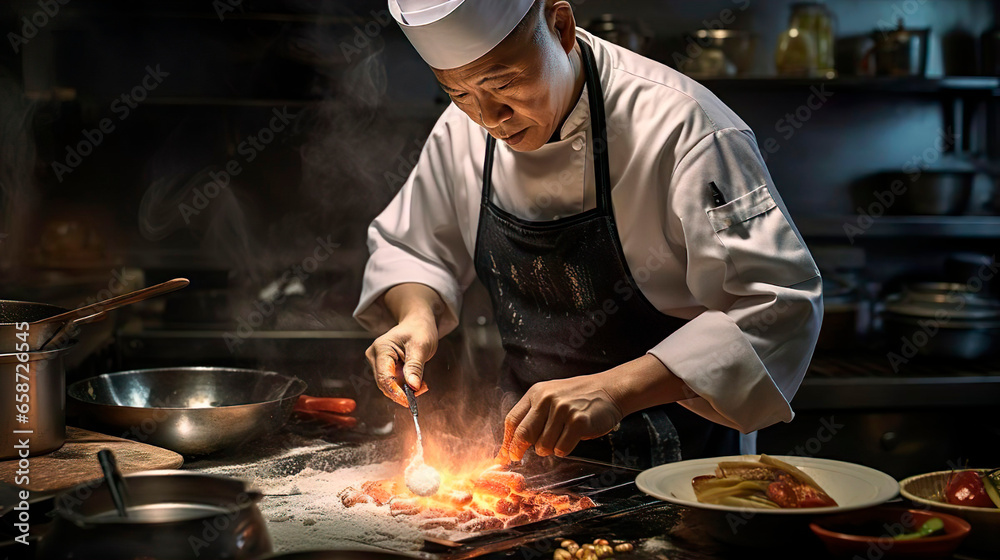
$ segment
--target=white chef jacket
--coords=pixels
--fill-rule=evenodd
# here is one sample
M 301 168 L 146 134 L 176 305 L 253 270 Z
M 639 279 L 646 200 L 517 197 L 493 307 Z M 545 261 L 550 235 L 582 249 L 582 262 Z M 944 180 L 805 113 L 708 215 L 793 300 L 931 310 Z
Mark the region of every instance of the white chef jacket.
M 822 317 L 820 275 L 772 182 L 750 128 L 706 88 L 678 72 L 578 29 L 577 36 L 593 48 L 604 93 L 614 213 L 627 264 L 644 296 L 663 313 L 689 321 L 649 351 L 695 392 L 680 404 L 706 418 L 747 433 L 794 417 L 789 403 L 801 383 L 814 349 Z M 390 288 L 401 283 L 422 283 L 436 290 L 448 307 L 439 329 L 442 336 L 456 327 L 463 293 L 476 276 L 473 260 L 480 209 L 486 132 L 452 103 L 437 121 L 416 165 L 400 192 L 369 227 L 370 257 L 355 318 L 368 329 L 383 333 L 396 323 L 377 298 Z M 596 206 L 589 104 L 585 90 L 560 129 L 560 138 L 532 152 L 519 153 L 497 141 L 493 175 L 495 204 L 523 219 L 548 220 L 583 212 Z M 708 182 L 715 182 L 726 203 L 717 205 Z M 755 437 L 743 437 L 742 452 L 753 453 Z

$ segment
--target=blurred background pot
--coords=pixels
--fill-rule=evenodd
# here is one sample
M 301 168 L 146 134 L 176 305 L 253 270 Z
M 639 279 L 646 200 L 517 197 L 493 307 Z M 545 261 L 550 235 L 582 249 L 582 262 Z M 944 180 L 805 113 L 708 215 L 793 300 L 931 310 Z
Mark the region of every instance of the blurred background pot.
M 584 29 L 596 36 L 640 54 L 647 55 L 654 35 L 643 24 L 636 20 L 611 14 L 603 14 L 588 22 Z
M 926 75 L 928 56 L 928 44 L 930 29 L 908 29 L 904 27 L 903 21 L 899 20 L 897 30 L 877 30 L 873 32 L 872 37 L 875 42 L 874 51 L 876 74 L 882 76 L 913 76 L 922 77 Z
M 822 327 L 817 342 L 817 348 L 825 350 L 841 349 L 854 346 L 857 342 L 858 334 L 860 300 L 858 288 L 848 281 L 835 275 L 823 275 L 823 299 L 824 313 Z
M 995 354 L 1000 347 L 1000 300 L 970 289 L 967 284 L 936 282 L 923 282 L 905 285 L 901 292 L 888 296 L 885 303 L 884 328 L 891 345 L 908 345 L 912 347 L 909 351 L 920 355 L 974 360 Z
M 683 72 L 694 77 L 726 77 L 746 75 L 752 69 L 756 38 L 751 32 L 731 29 L 699 29 L 687 35 L 684 40 L 686 45 L 697 45 L 701 50 L 700 55 L 686 59 L 679 69 Z
M 987 31 L 982 35 L 980 45 L 981 45 L 980 68 L 982 75 L 989 76 L 1000 76 L 1000 28 L 995 28 Z
M 263 497 L 259 491 L 248 489 L 244 482 L 227 477 L 178 471 L 163 470 L 145 472 L 126 476 L 129 518 L 120 517 L 115 508 L 106 482 L 82 484 L 61 494 L 56 500 L 55 511 L 56 518 L 50 531 L 41 541 L 38 557 L 53 560 L 87 558 L 107 560 L 188 560 L 192 558 L 216 558 L 241 559 L 256 558 L 272 552 L 272 543 L 263 518 L 256 504 Z
M 855 185 L 855 204 L 866 208 L 877 203 L 886 214 L 901 215 L 961 215 L 967 211 L 972 194 L 975 173 L 970 171 L 928 171 L 912 174 L 901 172 L 886 172 L 872 175 Z

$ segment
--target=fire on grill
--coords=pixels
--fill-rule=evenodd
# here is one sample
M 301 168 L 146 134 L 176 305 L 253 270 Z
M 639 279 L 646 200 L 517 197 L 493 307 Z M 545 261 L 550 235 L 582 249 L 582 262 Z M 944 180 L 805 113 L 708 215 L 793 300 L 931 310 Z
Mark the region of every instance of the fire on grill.
M 402 479 L 390 479 L 364 482 L 360 489 L 348 486 L 338 495 L 344 506 L 349 508 L 362 503 L 371 503 L 384 507 L 386 513 L 395 516 L 409 516 L 413 523 L 422 530 L 440 529 L 470 533 L 509 528 L 589 508 L 596 504 L 589 498 L 529 489 L 523 474 L 504 470 L 498 465 L 483 471 L 474 477 L 442 473 L 442 483 L 438 493 L 428 497 L 420 497 L 408 490 Z

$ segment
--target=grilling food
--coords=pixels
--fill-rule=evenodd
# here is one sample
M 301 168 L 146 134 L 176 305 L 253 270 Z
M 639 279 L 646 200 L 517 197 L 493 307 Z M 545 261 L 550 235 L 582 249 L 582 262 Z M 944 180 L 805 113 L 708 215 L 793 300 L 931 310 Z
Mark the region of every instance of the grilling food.
M 691 481 L 697 500 L 702 503 L 763 509 L 831 507 L 838 505 L 813 479 L 796 467 L 762 453 L 758 461 L 723 461 L 718 464 L 715 475 L 697 476 Z
M 360 489 L 347 487 L 339 495 L 344 506 L 350 508 L 362 503 L 385 507 L 392 516 L 408 515 L 423 531 L 440 528 L 471 533 L 508 528 L 592 507 L 595 503 L 589 498 L 529 489 L 522 474 L 500 470 L 500 466 L 493 466 L 473 477 L 444 476 L 439 489 L 435 494 L 425 497 L 418 496 L 401 480 L 366 481 Z

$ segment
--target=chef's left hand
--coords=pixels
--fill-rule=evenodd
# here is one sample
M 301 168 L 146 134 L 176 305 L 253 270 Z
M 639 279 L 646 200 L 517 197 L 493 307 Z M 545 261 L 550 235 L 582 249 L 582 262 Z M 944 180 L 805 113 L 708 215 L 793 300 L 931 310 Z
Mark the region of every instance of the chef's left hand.
M 624 416 L 621 407 L 608 392 L 605 381 L 600 374 L 595 374 L 535 383 L 506 416 L 504 440 L 497 458 L 501 462 L 520 461 L 527 449 L 534 446 L 537 455 L 546 456 L 553 453 L 561 457 L 568 455 L 581 440 L 598 438 L 612 431 Z

